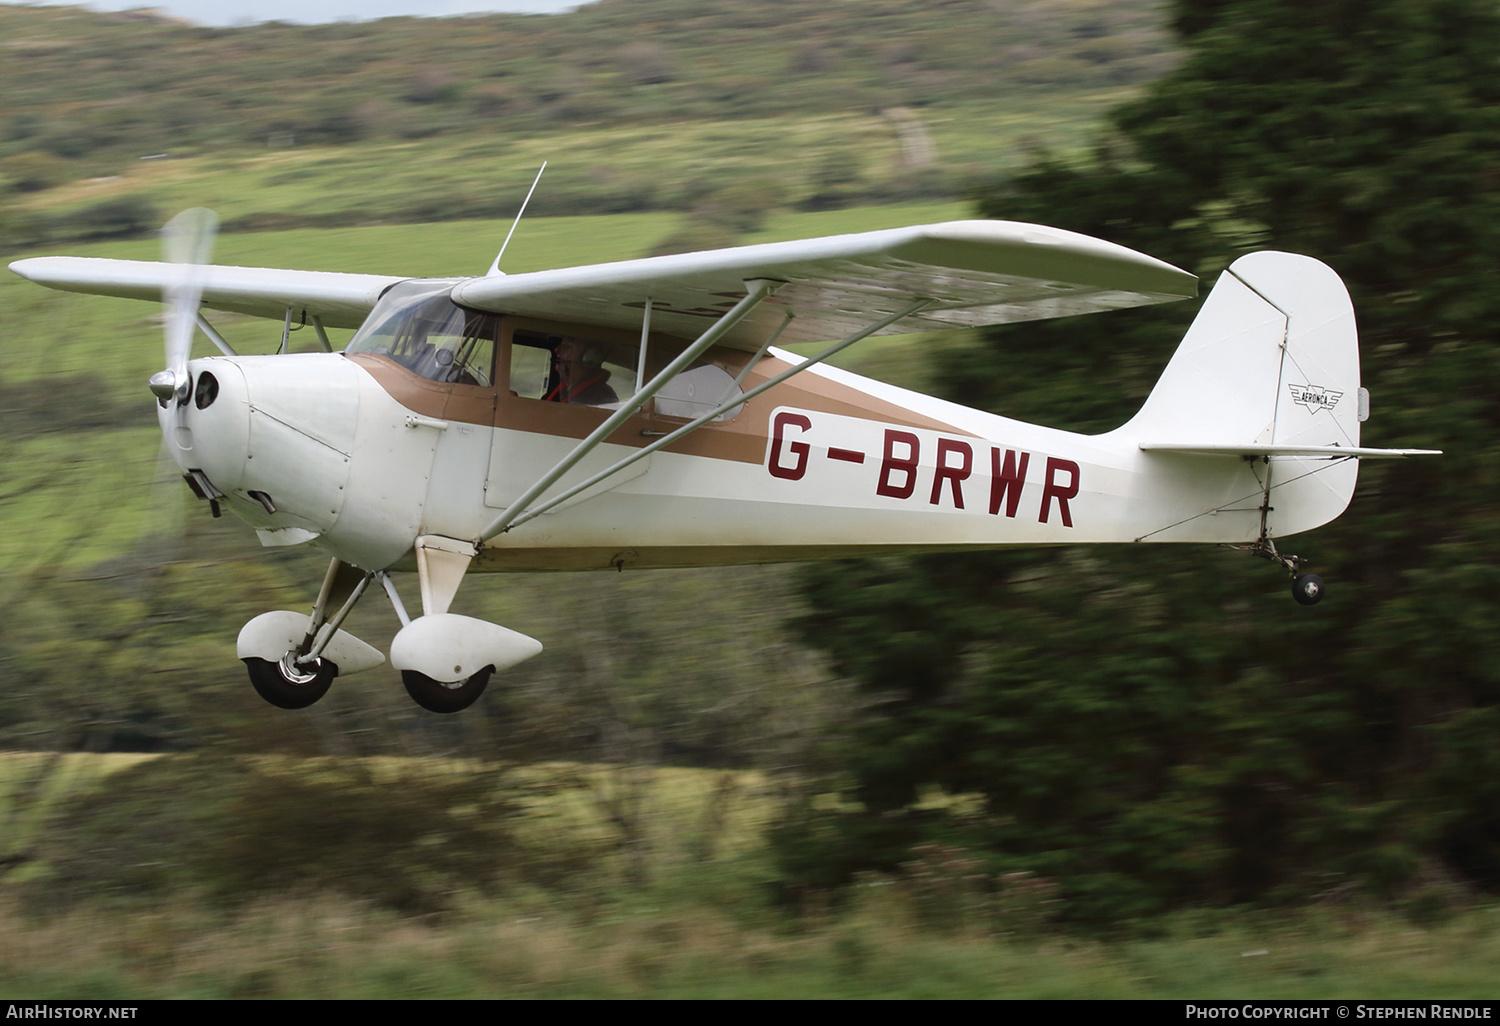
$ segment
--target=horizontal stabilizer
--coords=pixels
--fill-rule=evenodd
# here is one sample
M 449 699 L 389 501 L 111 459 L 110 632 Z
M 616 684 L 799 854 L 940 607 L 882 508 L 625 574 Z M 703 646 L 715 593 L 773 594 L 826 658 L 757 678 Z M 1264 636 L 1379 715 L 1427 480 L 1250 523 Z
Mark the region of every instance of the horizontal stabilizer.
M 1410 449 L 1387 449 L 1336 445 L 1208 444 L 1141 443 L 1139 449 L 1150 452 L 1165 452 L 1207 456 L 1278 457 L 1376 458 L 1381 459 L 1426 455 L 1442 455 L 1442 450 Z

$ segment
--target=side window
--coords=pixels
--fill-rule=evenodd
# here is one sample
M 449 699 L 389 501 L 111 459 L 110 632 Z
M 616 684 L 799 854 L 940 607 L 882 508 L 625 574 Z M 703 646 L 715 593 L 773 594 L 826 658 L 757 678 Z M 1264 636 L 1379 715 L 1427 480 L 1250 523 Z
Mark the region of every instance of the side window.
M 684 371 L 667 383 L 655 397 L 657 413 L 665 417 L 692 420 L 710 412 L 721 404 L 743 394 L 730 374 L 715 364 L 703 364 Z M 715 418 L 716 422 L 732 419 L 741 412 L 744 404 L 737 404 Z
M 498 315 L 466 311 L 462 333 L 454 338 L 445 340 L 435 348 L 435 357 L 440 367 L 446 364 L 446 370 L 433 379 L 465 385 L 488 387 L 492 384 L 492 372 L 498 327 Z
M 523 340 L 523 333 L 517 332 L 511 346 L 510 387 L 512 394 L 525 398 L 542 399 L 548 391 L 552 364 L 552 352 L 550 348 Z
M 636 347 L 580 336 L 518 330 L 513 335 L 511 348 L 510 389 L 516 396 L 569 404 L 616 408 L 636 390 Z

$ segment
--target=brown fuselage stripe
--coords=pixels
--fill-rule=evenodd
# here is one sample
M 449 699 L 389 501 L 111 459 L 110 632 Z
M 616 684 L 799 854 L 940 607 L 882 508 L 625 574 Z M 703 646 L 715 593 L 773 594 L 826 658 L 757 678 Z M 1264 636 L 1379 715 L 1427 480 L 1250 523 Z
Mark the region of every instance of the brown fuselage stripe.
M 396 401 L 416 414 L 449 421 L 583 439 L 611 414 L 607 409 L 517 397 L 509 391 L 510 338 L 518 330 L 573 334 L 638 345 L 623 333 L 600 328 L 504 317 L 496 353 L 496 384 L 491 387 L 431 382 L 385 357 L 362 353 L 348 354 Z M 784 406 L 971 437 L 970 433 L 820 376 L 804 373 L 793 377 L 746 404 L 735 418 L 705 426 L 666 447 L 670 452 L 757 464 L 764 460 L 772 410 Z M 644 411 L 628 419 L 609 440 L 613 444 L 642 447 L 686 422 Z M 737 377 L 752 356 L 740 350 L 715 347 L 704 358 Z M 792 365 L 768 355 L 755 366 L 742 385 L 746 391 L 787 370 Z M 648 354 L 659 367 L 689 344 L 682 339 L 652 335 Z M 831 449 L 830 458 L 860 463 L 864 455 L 851 450 Z

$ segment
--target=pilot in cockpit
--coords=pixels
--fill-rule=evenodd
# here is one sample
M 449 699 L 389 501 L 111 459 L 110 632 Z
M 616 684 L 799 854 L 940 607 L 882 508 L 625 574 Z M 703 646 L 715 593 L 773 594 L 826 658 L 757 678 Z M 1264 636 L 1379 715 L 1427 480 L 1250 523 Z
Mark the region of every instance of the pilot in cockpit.
M 596 406 L 617 403 L 619 398 L 608 382 L 612 373 L 602 366 L 604 354 L 599 347 L 569 339 L 563 339 L 554 347 L 552 358 L 555 385 L 543 398 L 548 401 Z

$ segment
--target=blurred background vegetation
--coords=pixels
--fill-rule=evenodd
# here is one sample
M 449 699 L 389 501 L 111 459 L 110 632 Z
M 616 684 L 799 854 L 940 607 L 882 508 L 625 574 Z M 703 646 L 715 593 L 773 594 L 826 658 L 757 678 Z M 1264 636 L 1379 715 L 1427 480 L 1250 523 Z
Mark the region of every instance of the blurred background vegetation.
M 416 275 L 482 271 L 542 158 L 553 162 L 506 261 L 519 270 L 971 216 L 1040 221 L 1121 242 L 1212 279 L 1241 252 L 1278 247 L 1327 260 L 1348 282 L 1360 322 L 1371 444 L 1445 448 L 1442 459 L 1367 465 L 1347 516 L 1296 544 L 1332 589 L 1318 608 L 1295 606 L 1275 568 L 1220 549 L 1097 548 L 694 572 L 493 578 L 466 584 L 458 608 L 540 637 L 548 646 L 461 717 L 429 717 L 381 670 L 340 682 L 318 707 L 290 715 L 259 702 L 232 656 L 237 626 L 265 609 L 307 607 L 323 570 L 315 552 L 255 549 L 247 531 L 208 518 L 161 467 L 145 381 L 160 360 L 156 309 L 0 281 L 0 518 L 0 915 L 0 981 L 28 994 L 774 993 L 1227 996 L 1494 996 L 1494 893 L 1500 886 L 1500 685 L 1496 654 L 1496 290 L 1500 12 L 1481 0 L 1140 0 L 782 0 L 762 5 L 605 0 L 569 14 L 202 29 L 148 15 L 0 5 L 0 253 L 155 257 L 155 227 L 180 206 L 214 205 L 226 220 L 219 261 Z M 1086 431 L 1112 428 L 1141 402 L 1196 309 L 1188 305 L 855 348 L 854 369 L 1006 414 Z M 280 330 L 226 316 L 219 325 L 243 353 L 274 349 Z M 386 644 L 395 616 L 374 601 L 355 612 L 354 633 Z
M 229 229 L 511 216 L 542 157 L 557 157 L 531 212 L 542 215 L 678 210 L 742 231 L 779 206 L 824 209 L 921 197 L 960 197 L 966 184 L 1023 161 L 1028 149 L 1079 141 L 1106 106 L 1171 66 L 1175 51 L 1154 4 L 1145 0 L 1027 0 L 1023 2 L 872 0 L 834 5 L 808 0 L 747 5 L 718 0 L 609 0 L 560 16 L 495 15 L 448 19 L 400 18 L 311 26 L 274 23 L 219 30 L 184 25 L 144 12 L 97 14 L 80 9 L 0 6 L 0 186 L 12 192 L 13 238 L 103 237 L 155 227 L 161 211 L 187 203 L 183 180 L 207 190 Z

